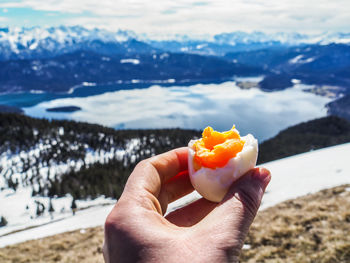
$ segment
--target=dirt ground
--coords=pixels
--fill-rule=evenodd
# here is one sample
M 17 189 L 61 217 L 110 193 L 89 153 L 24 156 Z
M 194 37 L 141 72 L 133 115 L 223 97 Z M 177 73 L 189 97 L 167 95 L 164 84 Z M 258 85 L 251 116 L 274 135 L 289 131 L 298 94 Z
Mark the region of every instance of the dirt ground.
M 319 262 L 323 263 L 344 262 L 350 262 L 350 185 L 345 185 L 288 201 L 260 212 L 252 225 L 241 256 L 241 262 Z M 37 240 L 30 241 L 6 247 L 0 249 L 0 262 L 89 262 L 103 262 L 102 252 L 103 234 L 103 227 L 79 230 Z

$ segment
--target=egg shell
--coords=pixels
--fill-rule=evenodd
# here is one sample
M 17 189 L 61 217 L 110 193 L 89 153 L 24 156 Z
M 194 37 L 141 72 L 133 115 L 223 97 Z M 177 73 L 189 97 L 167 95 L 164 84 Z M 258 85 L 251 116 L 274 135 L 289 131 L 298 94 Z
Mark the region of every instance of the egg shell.
M 194 149 L 192 147 L 196 140 L 189 141 L 188 160 L 189 176 L 192 184 L 195 190 L 206 199 L 215 202 L 219 202 L 223 199 L 232 183 L 238 179 L 248 171 L 256 166 L 258 151 L 258 143 L 254 136 L 250 134 L 240 138 L 245 141 L 242 151 L 238 153 L 235 157 L 230 159 L 224 167 L 214 169 L 203 167 L 196 171 L 194 169 L 193 161 L 195 153 Z

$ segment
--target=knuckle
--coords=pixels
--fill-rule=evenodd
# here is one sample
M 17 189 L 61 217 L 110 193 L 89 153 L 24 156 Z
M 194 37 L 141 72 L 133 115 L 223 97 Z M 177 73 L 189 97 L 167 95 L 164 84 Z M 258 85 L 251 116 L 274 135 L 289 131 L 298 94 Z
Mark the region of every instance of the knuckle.
M 117 229 L 116 228 L 118 225 L 118 218 L 114 216 L 108 215 L 110 216 L 107 216 L 104 226 L 105 231 L 108 232 L 114 232 L 112 231 Z
M 126 219 L 127 221 L 127 217 L 125 214 L 124 210 L 125 210 L 121 205 L 121 203 L 115 206 L 110 214 L 108 215 L 104 224 L 104 228 L 106 233 L 116 232 L 122 229 L 125 224 Z
M 135 168 L 141 168 L 146 166 L 147 164 L 148 166 L 149 160 L 150 159 L 146 159 L 142 160 L 137 164 Z

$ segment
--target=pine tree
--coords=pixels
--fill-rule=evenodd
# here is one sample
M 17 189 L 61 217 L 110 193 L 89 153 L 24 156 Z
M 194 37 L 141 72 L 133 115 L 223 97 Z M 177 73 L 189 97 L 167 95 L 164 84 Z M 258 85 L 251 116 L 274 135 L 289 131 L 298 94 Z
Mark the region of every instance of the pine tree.
M 49 206 L 49 210 L 47 210 L 51 213 L 55 211 L 54 207 L 53 206 L 51 198 L 50 197 Z
M 55 210 L 52 203 L 52 199 L 50 197 L 49 205 L 49 209 L 48 209 L 51 219 L 53 219 L 53 213 Z
M 75 198 L 73 198 L 71 206 L 72 212 L 74 216 L 77 208 L 77 207 L 76 203 Z
M 6 226 L 8 223 L 8 222 L 4 216 L 1 216 L 0 221 L 0 227 Z

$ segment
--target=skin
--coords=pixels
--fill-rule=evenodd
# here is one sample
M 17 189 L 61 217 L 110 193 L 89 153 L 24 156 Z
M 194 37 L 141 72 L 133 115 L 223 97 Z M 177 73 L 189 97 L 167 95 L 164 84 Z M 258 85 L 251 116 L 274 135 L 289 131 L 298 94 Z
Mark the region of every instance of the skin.
M 262 197 L 271 178 L 269 171 L 263 168 L 256 168 L 248 172 L 232 185 L 221 203 L 214 203 L 202 198 L 165 216 L 164 217 L 168 204 L 190 193 L 194 190 L 190 182 L 187 170 L 187 148 L 183 147 L 150 158 L 139 163 L 130 176 L 121 197 L 107 218 L 105 224 L 105 241 L 103 249 L 104 256 L 106 263 L 120 262 L 238 262 L 238 257 L 242 247 L 249 228 L 258 210 Z

